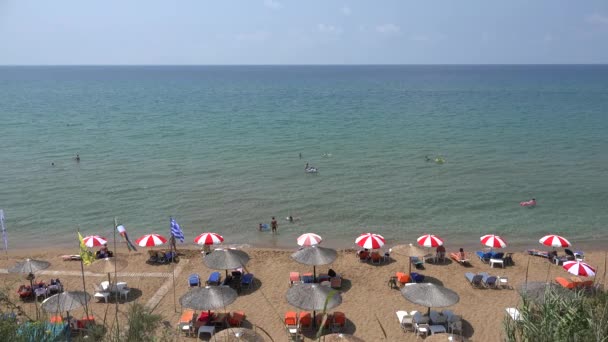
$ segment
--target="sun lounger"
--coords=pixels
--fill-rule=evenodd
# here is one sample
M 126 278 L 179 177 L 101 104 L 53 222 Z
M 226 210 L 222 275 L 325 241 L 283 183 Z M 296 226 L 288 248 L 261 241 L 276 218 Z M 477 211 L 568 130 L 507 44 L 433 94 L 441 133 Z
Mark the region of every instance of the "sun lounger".
M 462 265 L 466 265 L 470 264 L 470 260 L 465 256 L 465 258 L 461 258 L 460 253 L 450 253 L 450 258 L 459 263 Z
M 496 276 L 491 276 L 487 273 L 485 272 L 483 272 L 478 274 L 482 276 L 482 283 L 485 287 L 490 288 L 496 288 L 497 278 Z
M 206 283 L 208 285 L 219 285 L 221 280 L 221 274 L 218 272 L 214 272 L 210 274 L 208 279 Z
M 528 249 L 527 252 L 529 255 L 542 257 L 545 258 L 550 258 L 549 253 L 549 252 L 541 250 L 535 249 Z
M 396 272 L 396 278 L 398 282 L 402 285 L 403 285 L 410 282 L 411 278 L 410 275 L 407 274 L 402 272 Z
M 342 279 L 340 275 L 336 275 L 338 276 L 332 277 L 330 279 L 330 287 L 334 289 L 340 289 L 342 286 Z
M 300 329 L 304 330 L 308 330 L 312 328 L 312 314 L 309 312 L 300 312 L 299 323 L 299 325 Z
M 465 277 L 473 287 L 480 287 L 482 286 L 482 282 L 483 276 L 479 274 L 475 274 L 470 272 L 466 272 L 468 273 L 465 273 Z
M 515 308 L 507 308 L 505 309 L 507 313 L 514 321 L 518 322 L 522 320 L 521 314 L 519 310 Z
M 313 273 L 304 273 L 301 278 L 302 282 L 305 283 L 314 283 L 314 280 Z
M 195 312 L 193 310 L 189 309 L 185 309 L 182 313 L 182 314 L 178 323 L 178 329 L 182 332 L 186 332 L 187 335 L 190 335 L 193 331 L 193 324 L 195 316 Z
M 331 314 L 328 314 L 318 313 L 315 318 L 317 328 L 321 327 L 324 329 L 329 329 L 333 318 Z
M 241 279 L 241 286 L 244 288 L 250 288 L 254 280 L 254 274 L 252 273 L 248 273 L 244 275 L 243 275 Z
M 201 285 L 200 276 L 197 274 L 191 274 L 188 279 L 189 285 L 191 287 L 196 287 Z
M 424 281 L 425 277 L 424 275 L 415 272 L 411 272 L 413 273 L 410 273 L 410 279 L 417 283 L 420 283 Z
M 332 315 L 332 321 L 330 325 L 331 331 L 334 333 L 342 332 L 341 331 L 344 327 L 346 323 L 346 318 L 344 313 L 336 311 Z
M 246 317 L 245 313 L 242 311 L 233 311 L 235 312 L 231 312 L 227 320 L 228 325 L 231 327 L 239 327 L 243 324 L 242 323 Z
M 302 283 L 299 272 L 290 272 L 289 281 L 289 286 L 291 287 L 292 285 Z
M 487 263 L 492 258 L 493 254 L 493 253 L 490 252 L 476 251 L 476 254 L 482 262 Z
M 417 268 L 415 269 L 424 269 L 424 260 L 421 258 L 415 256 L 411 256 L 410 258 L 410 262 Z
M 570 289 L 574 289 L 578 287 L 580 283 L 572 281 L 572 280 L 561 277 L 556 277 L 555 280 L 558 284 L 565 288 Z
M 65 261 L 79 261 L 81 260 L 81 256 L 79 255 L 63 255 L 61 256 L 64 262 Z
M 292 337 L 297 337 L 300 331 L 298 323 L 298 316 L 296 312 L 290 311 L 285 314 L 284 321 L 288 334 Z
M 370 258 L 371 258 L 371 262 L 374 263 L 379 264 L 383 261 L 383 257 L 377 252 L 372 252 Z

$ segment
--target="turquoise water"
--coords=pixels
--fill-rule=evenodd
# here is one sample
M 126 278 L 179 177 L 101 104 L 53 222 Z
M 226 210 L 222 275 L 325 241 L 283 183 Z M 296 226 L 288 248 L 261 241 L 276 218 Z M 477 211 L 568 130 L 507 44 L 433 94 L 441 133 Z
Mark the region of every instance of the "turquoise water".
M 577 242 L 605 240 L 608 236 L 608 180 L 608 66 L 203 66 L 199 67 L 0 67 L 0 183 L 0 208 L 5 209 L 10 248 L 72 242 L 78 226 L 84 234 L 111 234 L 114 216 L 136 237 L 149 232 L 168 233 L 170 214 L 183 226 L 188 241 L 202 231 L 218 231 L 231 243 L 292 247 L 298 234 L 309 231 L 320 233 L 330 246 L 351 246 L 357 234 L 369 231 L 381 233 L 392 243 L 413 240 L 424 232 L 436 233 L 452 243 L 476 241 L 481 234 L 498 233 L 513 243 L 535 242 L 547 232 L 558 232 Z M 272 215 L 281 218 L 278 237 L 256 231 L 259 222 L 269 222 Z M 535 197 L 540 205 L 533 209 L 521 208 L 517 203 Z M 320 168 L 319 175 L 303 173 L 305 162 Z M 425 156 L 444 156 L 444 165 L 425 161 Z M 302 218 L 293 225 L 284 220 L 289 214 Z M 78 164 L 72 159 L 78 152 L 82 159 Z

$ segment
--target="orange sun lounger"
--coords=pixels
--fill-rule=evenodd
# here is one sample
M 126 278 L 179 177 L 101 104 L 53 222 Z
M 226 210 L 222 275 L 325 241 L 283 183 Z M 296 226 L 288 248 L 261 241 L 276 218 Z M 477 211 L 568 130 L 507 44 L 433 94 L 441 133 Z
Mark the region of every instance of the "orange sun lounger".
M 570 289 L 575 289 L 580 284 L 577 282 L 575 282 L 565 278 L 561 277 L 556 277 L 555 280 L 558 284 L 565 288 Z

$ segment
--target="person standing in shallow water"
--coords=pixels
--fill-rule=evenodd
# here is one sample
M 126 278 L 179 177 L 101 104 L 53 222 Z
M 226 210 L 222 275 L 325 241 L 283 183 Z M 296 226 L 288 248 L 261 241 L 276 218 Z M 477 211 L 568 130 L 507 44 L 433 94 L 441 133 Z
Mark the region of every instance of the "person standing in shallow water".
M 80 162 L 80 159 L 79 154 L 76 154 L 75 160 L 77 161 L 75 162 Z
M 275 217 L 272 217 L 271 225 L 272 233 L 276 233 L 277 232 L 278 224 L 277 219 L 276 221 Z

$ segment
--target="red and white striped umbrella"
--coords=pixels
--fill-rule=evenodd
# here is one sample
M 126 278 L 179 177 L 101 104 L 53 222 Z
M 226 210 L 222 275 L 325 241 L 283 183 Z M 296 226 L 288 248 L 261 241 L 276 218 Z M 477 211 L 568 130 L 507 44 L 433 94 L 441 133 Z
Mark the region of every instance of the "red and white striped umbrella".
M 194 240 L 194 242 L 200 245 L 213 245 L 223 243 L 224 239 L 220 234 L 214 233 L 206 232 L 208 233 L 203 233 L 197 236 Z
M 385 243 L 385 238 L 382 236 L 378 234 L 368 233 L 363 233 L 365 234 L 361 234 L 357 239 L 356 237 L 355 243 L 360 246 L 367 249 L 377 249 L 382 247 Z
M 166 238 L 159 234 L 146 234 L 135 241 L 135 242 L 138 246 L 145 247 L 149 247 L 161 245 L 167 242 Z
M 439 237 L 435 235 L 429 234 L 427 234 L 422 236 L 417 239 L 418 244 L 424 247 L 430 248 L 433 247 L 437 247 L 443 245 L 443 240 Z
M 557 235 L 547 235 L 543 237 L 539 240 L 541 244 L 552 247 L 563 247 L 561 248 L 569 247 L 572 245 L 571 244 L 568 240 L 561 236 Z
M 480 238 L 481 244 L 493 248 L 502 248 L 506 247 L 507 243 L 504 239 L 497 235 L 491 234 L 487 235 L 485 235 Z
M 596 272 L 596 270 L 588 264 L 584 262 L 580 261 L 567 261 L 563 263 L 563 268 L 569 272 L 569 273 L 580 276 L 595 276 Z
M 83 241 L 86 246 L 89 247 L 101 246 L 107 243 L 107 239 L 104 238 L 96 235 L 91 235 L 93 236 L 87 236 L 83 238 Z
M 316 245 L 322 242 L 322 238 L 318 234 L 312 233 L 306 233 L 304 234 L 303 234 L 297 238 L 297 244 L 300 246 L 309 246 Z

